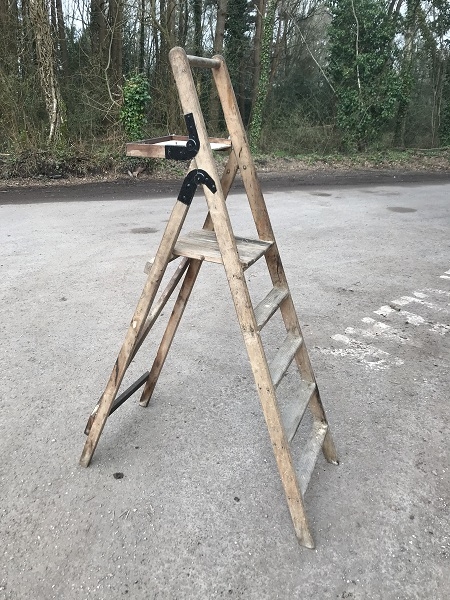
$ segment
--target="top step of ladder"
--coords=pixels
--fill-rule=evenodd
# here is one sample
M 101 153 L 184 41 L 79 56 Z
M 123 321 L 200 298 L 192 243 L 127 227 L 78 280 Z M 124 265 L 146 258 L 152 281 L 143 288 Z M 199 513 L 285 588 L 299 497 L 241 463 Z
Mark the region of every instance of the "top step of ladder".
M 204 229 L 203 230 L 193 231 L 184 236 L 179 237 L 174 247 L 171 261 L 178 257 L 184 257 L 222 264 L 223 261 L 215 233 Z M 235 238 L 240 261 L 244 270 L 253 264 L 266 253 L 268 249 L 272 246 L 273 242 L 236 236 Z M 154 257 L 146 263 L 145 272 L 148 273 L 154 260 Z

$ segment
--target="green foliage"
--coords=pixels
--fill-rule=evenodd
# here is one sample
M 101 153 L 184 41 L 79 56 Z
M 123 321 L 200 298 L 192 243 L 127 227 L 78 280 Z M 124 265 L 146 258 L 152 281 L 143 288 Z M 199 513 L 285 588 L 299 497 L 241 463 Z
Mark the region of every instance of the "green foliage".
M 140 74 L 136 74 L 127 79 L 123 88 L 123 102 L 119 117 L 126 135 L 131 139 L 136 140 L 143 137 L 143 131 L 147 121 L 147 111 L 150 98 L 148 81 L 144 75 Z
M 271 99 L 266 112 L 269 117 L 265 121 L 259 146 L 259 150 L 269 153 L 274 152 L 280 152 L 284 155 L 292 155 L 311 153 L 317 153 L 322 154 L 339 148 L 340 138 L 339 134 L 333 125 L 325 123 L 318 123 L 310 119 L 308 114 L 300 103 L 294 104 L 283 103 L 278 99 Z
M 379 0 L 341 0 L 328 2 L 331 12 L 332 20 L 329 31 L 330 48 L 329 55 L 329 73 L 336 91 L 336 122 L 341 131 L 344 144 L 348 149 L 357 148 L 361 150 L 378 140 L 395 114 L 398 103 L 402 93 L 402 82 L 394 66 L 396 50 L 394 43 L 395 33 L 395 22 L 390 18 L 385 9 L 385 3 Z

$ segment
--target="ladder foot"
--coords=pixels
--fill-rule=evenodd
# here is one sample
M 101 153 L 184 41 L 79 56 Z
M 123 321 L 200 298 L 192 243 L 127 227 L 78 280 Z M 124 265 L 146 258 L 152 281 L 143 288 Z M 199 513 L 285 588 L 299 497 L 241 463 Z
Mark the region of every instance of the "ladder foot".
M 309 530 L 305 530 L 307 531 L 296 531 L 296 536 L 298 541 L 300 545 L 305 547 L 309 549 L 314 549 L 315 545 L 314 540 Z
M 85 447 L 79 461 L 80 466 L 87 468 L 90 464 L 92 457 L 93 453 L 90 449 Z
M 335 465 L 339 465 L 339 460 L 332 436 L 329 429 L 328 430 L 324 439 L 322 449 L 325 459 L 330 463 Z

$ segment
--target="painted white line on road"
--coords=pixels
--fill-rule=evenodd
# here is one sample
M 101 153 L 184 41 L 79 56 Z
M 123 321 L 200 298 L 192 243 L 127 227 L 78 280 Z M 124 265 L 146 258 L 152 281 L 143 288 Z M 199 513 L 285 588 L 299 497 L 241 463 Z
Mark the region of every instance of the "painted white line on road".
M 443 336 L 450 332 L 450 325 L 443 324 L 439 323 L 435 323 L 431 328 L 430 331 L 435 332 Z
M 395 312 L 399 312 L 389 306 L 386 305 L 381 307 L 377 310 L 372 312 L 374 312 L 374 313 L 382 316 L 386 316 L 391 313 Z
M 345 335 L 337 334 L 331 337 L 334 340 L 344 344 L 348 347 L 339 349 L 333 348 L 318 348 L 324 354 L 336 356 L 350 357 L 364 364 L 367 369 L 374 370 L 385 370 L 394 365 L 396 366 L 404 364 L 403 360 L 393 357 L 387 352 L 380 349 L 370 344 L 366 344 Z
M 394 341 L 400 345 L 408 343 L 413 343 L 410 337 L 403 332 L 386 323 L 376 320 L 371 317 L 365 317 L 360 320 L 368 326 L 364 328 L 346 327 L 345 335 L 339 334 L 333 335 L 331 339 L 344 345 L 344 348 L 329 348 L 317 347 L 323 354 L 353 358 L 364 365 L 369 370 L 385 370 L 393 366 L 404 365 L 404 361 L 373 345 L 362 342 L 350 336 Z M 372 312 L 389 320 L 396 313 L 404 324 L 410 324 L 417 327 L 426 325 L 429 331 L 442 336 L 450 332 L 450 325 L 435 322 L 415 313 L 404 310 L 400 307 L 415 303 L 418 310 L 422 307 L 428 310 L 439 312 L 449 313 L 448 308 L 450 304 L 445 302 L 450 295 L 449 291 L 428 288 L 413 292 L 411 296 L 402 296 Z M 435 296 L 435 299 L 440 301 L 441 306 L 425 299 L 431 295 Z M 445 308 L 441 305 L 444 299 Z
M 422 291 L 437 295 L 446 295 L 450 297 L 450 291 L 435 289 L 426 288 Z
M 400 306 L 405 306 L 412 303 L 416 303 L 424 306 L 432 310 L 439 312 L 448 312 L 447 308 L 442 308 L 428 301 L 424 301 L 422 298 L 418 297 L 406 296 L 402 296 L 401 298 L 397 299 L 391 301 L 390 305 L 396 305 L 393 307 Z M 418 292 L 414 292 L 414 296 L 418 296 L 419 294 L 423 297 L 427 297 L 427 296 Z
M 370 317 L 363 317 L 362 322 L 372 326 L 365 329 L 349 327 L 345 328 L 345 333 L 351 335 L 359 335 L 363 337 L 375 339 L 379 337 L 395 341 L 400 344 L 404 344 L 411 340 L 407 336 L 391 326 L 376 320 Z
M 396 312 L 399 316 L 405 318 L 405 323 L 410 324 L 417 326 L 424 325 L 429 325 L 433 326 L 428 331 L 438 333 L 441 335 L 445 335 L 450 329 L 448 325 L 440 323 L 434 323 L 427 320 L 423 317 L 414 313 L 407 311 L 401 310 L 397 311 L 393 310 L 392 312 Z M 379 313 L 380 315 L 379 311 L 373 311 Z
M 427 323 L 425 319 L 419 315 L 406 311 L 402 310 L 398 312 L 399 315 L 406 318 L 406 323 L 412 324 L 418 326 Z

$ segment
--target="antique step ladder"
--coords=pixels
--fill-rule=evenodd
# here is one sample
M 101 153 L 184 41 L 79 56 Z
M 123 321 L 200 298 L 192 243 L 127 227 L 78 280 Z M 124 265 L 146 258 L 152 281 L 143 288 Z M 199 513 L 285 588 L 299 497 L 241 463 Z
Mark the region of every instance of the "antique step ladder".
M 131 156 L 162 157 L 183 160 L 191 159 L 191 166 L 168 222 L 156 256 L 146 267 L 148 277 L 121 349 L 102 397 L 90 417 L 85 431 L 87 438 L 80 461 L 82 467 L 89 465 L 108 416 L 139 388 L 144 385 L 140 403 L 147 407 L 203 261 L 223 263 L 246 347 L 296 534 L 301 544 L 311 548 L 315 546 L 307 521 L 303 499 L 318 456 L 321 451 L 329 462 L 338 464 L 338 459 L 283 268 L 263 196 L 260 187 L 241 118 L 225 62 L 219 55 L 211 59 L 189 56 L 180 48 L 173 48 L 169 56 L 188 131 L 190 137 L 172 136 L 128 144 L 126 153 Z M 181 286 L 151 370 L 143 375 L 120 396 L 116 396 L 128 366 L 183 276 Z M 208 137 L 190 67 L 211 68 L 230 138 L 226 140 Z M 238 170 L 241 174 L 259 239 L 235 238 L 226 206 L 226 198 Z M 263 255 L 274 287 L 254 309 L 243 271 Z M 287 334 L 272 363 L 268 364 L 259 332 L 279 308 Z M 198 183 L 202 184 L 209 211 L 203 229 L 178 237 Z M 282 413 L 277 400 L 276 389 L 294 358 L 300 374 L 298 392 L 286 414 Z M 289 444 L 294 437 L 307 407 L 312 415 L 312 427 L 296 471 L 294 467 Z M 181 261 L 158 301 L 154 301 L 168 262 L 179 256 Z M 230 150 L 228 162 L 220 181 L 212 151 L 217 148 Z

